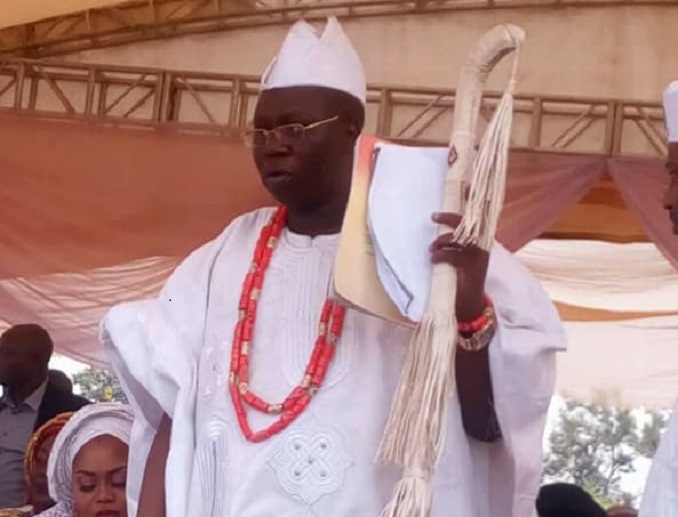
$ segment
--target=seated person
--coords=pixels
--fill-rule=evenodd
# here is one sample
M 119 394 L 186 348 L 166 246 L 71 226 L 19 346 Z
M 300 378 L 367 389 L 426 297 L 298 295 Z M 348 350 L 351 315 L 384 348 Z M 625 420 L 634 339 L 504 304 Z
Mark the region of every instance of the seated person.
M 73 383 L 71 379 L 64 372 L 60 370 L 50 369 L 48 372 L 48 381 L 57 389 L 61 391 L 66 393 L 73 394 Z
M 539 492 L 536 505 L 539 517 L 608 517 L 606 511 L 586 492 L 576 485 L 564 483 L 556 483 L 542 486 Z
M 0 335 L 0 385 L 4 389 L 0 401 L 0 427 L 4 432 L 0 434 L 0 449 L 2 453 L 0 464 L 0 508 L 15 508 L 23 503 L 25 495 L 24 461 L 27 446 L 34 432 L 49 420 L 61 413 L 77 410 L 90 402 L 86 399 L 63 390 L 52 382 L 49 372 L 49 363 L 54 351 L 54 344 L 47 330 L 35 324 L 19 324 L 8 329 Z
M 56 506 L 40 514 L 39 517 L 95 517 L 103 515 L 114 517 L 127 517 L 126 479 L 127 475 L 128 448 L 134 415 L 129 407 L 121 404 L 106 403 L 88 406 L 75 413 L 58 435 L 50 454 L 47 471 L 50 496 L 57 502 Z
M 47 467 L 49 456 L 56 438 L 63 427 L 73 414 L 72 412 L 61 414 L 50 420 L 36 431 L 30 441 L 26 453 L 24 463 L 25 482 L 26 488 L 25 504 L 31 507 L 34 513 L 40 513 L 52 507 L 56 504 L 49 496 L 47 476 Z

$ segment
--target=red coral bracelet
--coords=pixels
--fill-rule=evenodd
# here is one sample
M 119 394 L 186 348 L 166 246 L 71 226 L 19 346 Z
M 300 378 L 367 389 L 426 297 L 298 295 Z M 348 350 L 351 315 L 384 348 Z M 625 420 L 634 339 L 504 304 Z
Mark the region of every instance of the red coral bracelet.
M 462 333 L 474 333 L 479 331 L 486 327 L 488 323 L 492 321 L 494 314 L 493 304 L 489 296 L 485 295 L 485 308 L 480 316 L 469 322 L 458 322 L 458 331 Z

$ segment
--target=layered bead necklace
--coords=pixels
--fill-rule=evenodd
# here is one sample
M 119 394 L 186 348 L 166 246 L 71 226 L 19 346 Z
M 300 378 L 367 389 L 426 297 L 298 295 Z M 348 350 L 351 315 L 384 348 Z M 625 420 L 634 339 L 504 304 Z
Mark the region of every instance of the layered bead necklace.
M 258 301 L 263 286 L 265 274 L 286 222 L 286 209 L 281 206 L 276 210 L 267 224 L 262 229 L 253 256 L 251 266 L 244 280 L 238 307 L 239 312 L 232 345 L 229 384 L 230 393 L 240 428 L 246 439 L 251 442 L 261 442 L 280 432 L 290 425 L 308 406 L 313 396 L 321 386 L 334 355 L 336 345 L 342 333 L 345 311 L 345 307 L 330 300 L 326 300 L 321 312 L 318 334 L 311 356 L 300 384 L 281 402 L 272 404 L 265 401 L 250 390 L 249 386 L 250 354 L 256 318 Z M 249 424 L 246 407 L 271 415 L 280 415 L 278 419 L 265 429 L 253 432 Z

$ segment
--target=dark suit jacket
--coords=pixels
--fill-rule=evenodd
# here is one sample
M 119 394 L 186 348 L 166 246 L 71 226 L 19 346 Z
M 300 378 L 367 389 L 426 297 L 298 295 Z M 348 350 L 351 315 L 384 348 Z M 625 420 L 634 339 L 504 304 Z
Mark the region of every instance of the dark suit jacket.
M 48 381 L 43 399 L 39 409 L 35 427 L 34 430 L 36 430 L 48 421 L 62 413 L 75 411 L 92 402 L 87 399 L 66 391 L 61 390 Z

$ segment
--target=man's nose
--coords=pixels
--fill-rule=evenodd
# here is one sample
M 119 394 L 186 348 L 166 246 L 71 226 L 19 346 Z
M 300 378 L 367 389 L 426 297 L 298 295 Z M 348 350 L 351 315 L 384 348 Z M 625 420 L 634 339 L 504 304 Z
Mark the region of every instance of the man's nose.
M 289 145 L 282 143 L 280 139 L 274 136 L 271 136 L 266 144 L 263 149 L 265 155 L 268 156 L 285 155 L 290 153 L 291 149 Z
M 677 201 L 676 200 L 678 197 L 678 187 L 671 185 L 665 190 L 663 201 L 663 205 L 666 210 L 672 210 Z

